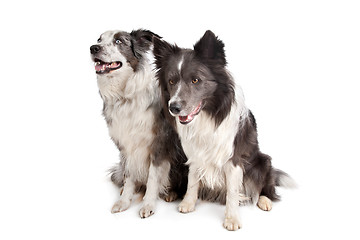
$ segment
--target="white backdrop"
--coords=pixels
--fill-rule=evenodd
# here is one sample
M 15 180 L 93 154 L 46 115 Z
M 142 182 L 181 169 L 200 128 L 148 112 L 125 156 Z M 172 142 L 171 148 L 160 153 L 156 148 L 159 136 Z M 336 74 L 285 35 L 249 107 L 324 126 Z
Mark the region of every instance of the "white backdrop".
M 1 29 L 0 142 L 0 201 L 1 239 L 110 239 L 155 237 L 159 239 L 213 239 L 217 237 L 240 239 L 324 239 L 329 238 L 358 239 L 359 193 L 359 125 L 360 35 L 360 9 L 358 1 L 320 1 L 316 0 L 288 1 L 150 1 L 64 1 L 60 2 L 42 1 L 5 1 L 0 10 Z M 263 212 L 254 207 L 241 207 L 243 228 L 236 232 L 227 232 L 222 226 L 224 206 L 200 202 L 195 212 L 185 215 L 177 212 L 177 202 L 171 204 L 160 201 L 155 215 L 148 219 L 140 219 L 138 214 L 141 204 L 135 202 L 128 211 L 114 215 L 110 213 L 111 206 L 118 197 L 118 190 L 108 181 L 107 169 L 118 161 L 118 152 L 108 135 L 105 122 L 101 114 L 102 102 L 98 93 L 93 65 L 90 60 L 89 48 L 105 30 L 115 29 L 129 31 L 139 28 L 146 28 L 183 47 L 191 47 L 209 28 L 224 41 L 230 70 L 244 90 L 247 104 L 257 119 L 261 151 L 272 155 L 274 166 L 288 172 L 300 184 L 297 190 L 279 190 L 284 200 L 275 204 L 271 212 Z

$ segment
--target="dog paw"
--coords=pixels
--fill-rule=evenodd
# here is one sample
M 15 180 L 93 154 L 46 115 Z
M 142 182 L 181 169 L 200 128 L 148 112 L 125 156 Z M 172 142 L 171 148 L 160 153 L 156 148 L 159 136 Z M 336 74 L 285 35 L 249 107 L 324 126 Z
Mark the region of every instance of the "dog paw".
M 177 195 L 176 193 L 171 191 L 171 192 L 168 193 L 164 198 L 165 201 L 168 202 L 172 202 L 176 200 L 177 199 Z
M 185 201 L 183 200 L 179 205 L 179 207 L 178 208 L 181 213 L 187 213 L 191 212 L 195 210 L 195 201 L 194 203 Z
M 272 208 L 272 201 L 268 198 L 265 196 L 260 196 L 258 201 L 257 204 L 257 205 L 261 210 L 266 211 L 270 211 Z
M 141 208 L 139 213 L 141 218 L 146 218 L 154 214 L 154 207 L 148 204 L 146 205 Z
M 224 227 L 225 228 L 230 231 L 235 231 L 241 228 L 241 224 L 239 220 L 236 218 L 225 218 L 223 225 Z
M 120 201 L 115 202 L 115 203 L 112 208 L 111 212 L 114 213 L 122 212 L 128 209 L 130 205 L 130 201 L 118 200 Z

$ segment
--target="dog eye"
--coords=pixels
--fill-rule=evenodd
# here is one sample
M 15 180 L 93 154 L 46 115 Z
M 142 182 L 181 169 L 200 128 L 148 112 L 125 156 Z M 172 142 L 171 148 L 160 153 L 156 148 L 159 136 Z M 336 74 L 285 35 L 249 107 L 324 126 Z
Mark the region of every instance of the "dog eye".
M 120 45 L 122 43 L 121 40 L 118 39 L 114 42 L 118 45 Z
M 170 85 L 173 85 L 174 83 L 174 81 L 170 79 L 169 82 Z
M 199 79 L 198 78 L 194 78 L 192 81 L 193 84 L 195 84 L 199 82 Z
M 97 41 L 99 44 L 101 42 L 101 38 L 100 37 Z

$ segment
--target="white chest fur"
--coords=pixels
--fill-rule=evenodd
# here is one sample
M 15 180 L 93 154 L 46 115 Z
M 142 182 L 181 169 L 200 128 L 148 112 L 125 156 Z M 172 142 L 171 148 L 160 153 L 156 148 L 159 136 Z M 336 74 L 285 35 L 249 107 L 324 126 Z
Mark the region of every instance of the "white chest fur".
M 146 183 L 150 161 L 149 157 L 150 153 L 150 147 L 154 138 L 153 128 L 155 119 L 155 106 L 160 102 L 158 89 L 156 79 L 153 72 L 150 74 L 138 74 L 127 80 L 126 88 L 120 88 L 120 83 L 101 85 L 102 79 L 99 84 L 101 93 L 105 104 L 104 115 L 108 123 L 109 133 L 114 142 L 118 145 L 121 150 L 121 154 L 126 158 L 125 167 L 125 171 L 130 174 L 134 180 L 142 183 Z
M 225 185 L 224 170 L 223 168 L 225 164 L 233 155 L 234 143 L 234 139 L 238 131 L 241 108 L 240 110 L 237 104 L 233 104 L 231 112 L 218 127 L 215 127 L 215 122 L 210 116 L 203 112 L 201 112 L 189 125 L 183 125 L 177 121 L 177 127 L 183 148 L 188 158 L 188 164 L 195 168 L 199 179 L 202 183 L 211 188 L 221 188 Z
M 140 106 L 135 106 L 131 103 L 124 103 L 120 106 L 114 106 L 105 113 L 111 115 L 111 124 L 109 124 L 109 133 L 111 137 L 121 149 L 121 153 L 126 157 L 126 165 L 125 167 L 127 172 L 131 172 L 136 180 L 142 182 L 146 182 L 150 162 L 149 159 L 149 147 L 153 141 L 154 135 L 152 131 L 154 122 L 154 114 L 152 109 L 144 109 Z M 136 108 L 136 112 L 132 110 Z

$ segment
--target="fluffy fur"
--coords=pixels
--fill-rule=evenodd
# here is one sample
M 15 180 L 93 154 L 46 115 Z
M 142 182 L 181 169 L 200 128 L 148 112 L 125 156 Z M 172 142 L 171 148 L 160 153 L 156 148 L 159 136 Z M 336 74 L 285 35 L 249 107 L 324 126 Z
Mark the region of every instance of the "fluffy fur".
M 112 181 L 123 189 L 120 200 L 115 203 L 112 209 L 113 213 L 124 211 L 130 206 L 131 200 L 136 189 L 146 187 L 143 206 L 140 211 L 140 216 L 144 218 L 153 214 L 156 200 L 159 194 L 166 195 L 170 193 L 172 201 L 178 195 L 185 194 L 186 184 L 186 176 L 180 173 L 186 172 L 186 168 L 183 164 L 186 160 L 177 135 L 166 119 L 161 107 L 159 87 L 154 70 L 152 49 L 153 49 L 152 36 L 160 37 L 150 31 L 140 29 L 130 33 L 122 31 L 107 31 L 100 36 L 97 44 L 90 47 L 91 57 L 95 64 L 98 85 L 104 105 L 103 112 L 109 131 L 109 135 L 120 151 L 120 163 L 112 169 Z M 164 141 L 170 145 L 163 145 Z
M 198 196 L 208 200 L 220 201 L 226 204 L 224 227 L 229 230 L 237 230 L 241 226 L 237 210 L 239 202 L 249 201 L 257 202 L 259 207 L 264 210 L 271 210 L 271 201 L 279 199 L 274 187 L 282 183 L 282 179 L 290 179 L 286 174 L 279 170 L 272 169 L 271 159 L 268 155 L 261 153 L 258 146 L 256 124 L 254 116 L 244 103 L 244 98 L 241 88 L 237 86 L 226 68 L 226 61 L 223 42 L 216 37 L 211 31 L 207 31 L 204 35 L 194 46 L 193 50 L 180 48 L 157 38 L 154 41 L 154 51 L 158 72 L 158 76 L 162 92 L 164 108 L 170 112 L 175 121 L 174 125 L 179 135 L 183 148 L 188 159 L 189 171 L 188 186 L 186 194 L 179 206 L 179 211 L 184 213 L 193 211 Z

